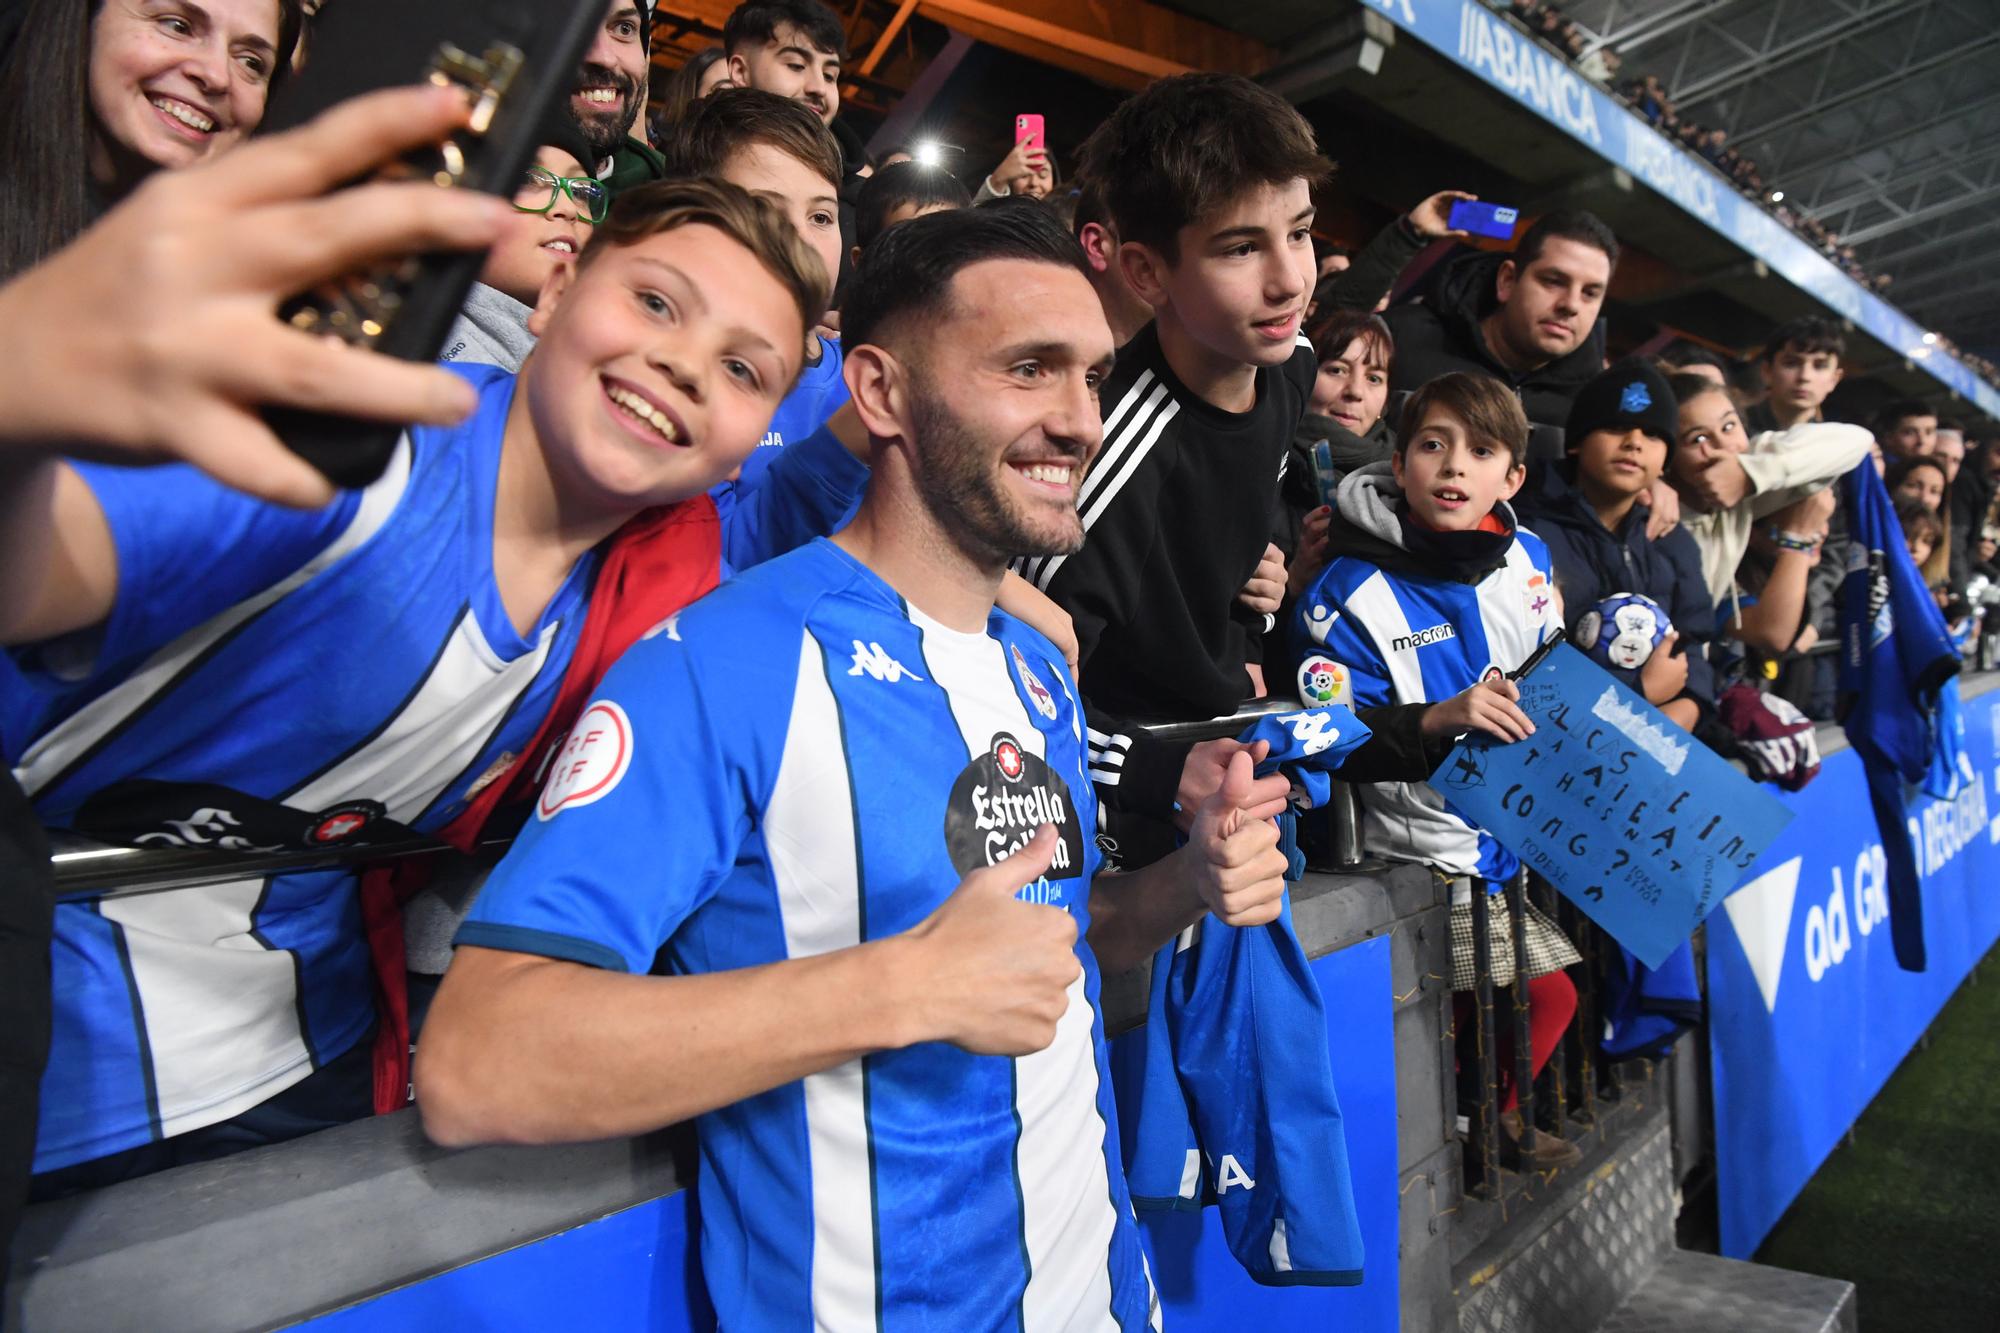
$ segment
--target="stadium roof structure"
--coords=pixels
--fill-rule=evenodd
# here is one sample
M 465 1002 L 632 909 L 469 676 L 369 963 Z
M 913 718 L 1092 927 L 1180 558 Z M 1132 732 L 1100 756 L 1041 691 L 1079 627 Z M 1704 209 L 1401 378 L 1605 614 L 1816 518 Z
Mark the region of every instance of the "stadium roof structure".
M 1888 299 L 1927 327 L 1991 356 L 2000 344 L 2000 91 L 1990 74 L 2000 51 L 2000 12 L 1990 0 L 1559 0 L 1558 7 L 1588 34 L 1589 46 L 1615 49 L 1623 60 L 1621 77 L 1657 74 L 1682 119 L 1727 132 L 1729 144 L 1756 161 L 1767 185 L 1850 244 L 1869 271 L 1894 275 Z

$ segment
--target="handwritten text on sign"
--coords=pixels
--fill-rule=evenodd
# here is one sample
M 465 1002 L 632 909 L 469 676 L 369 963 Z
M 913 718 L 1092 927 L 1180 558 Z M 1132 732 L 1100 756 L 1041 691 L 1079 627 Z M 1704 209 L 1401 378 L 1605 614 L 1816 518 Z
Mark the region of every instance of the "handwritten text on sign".
M 1708 915 L 1791 819 L 1788 809 L 1577 651 L 1562 644 L 1520 682 L 1521 706 L 1538 728 L 1531 738 L 1508 746 L 1471 736 L 1453 751 L 1432 782 L 1449 803 L 1540 873 L 1647 966 L 1657 966 Z

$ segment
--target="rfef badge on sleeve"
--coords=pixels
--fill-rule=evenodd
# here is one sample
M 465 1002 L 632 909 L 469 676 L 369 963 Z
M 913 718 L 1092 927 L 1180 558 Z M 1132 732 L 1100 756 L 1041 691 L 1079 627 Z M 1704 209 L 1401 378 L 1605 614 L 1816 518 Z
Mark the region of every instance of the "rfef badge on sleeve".
M 1725 897 L 1792 818 L 1788 808 L 1573 648 L 1561 643 L 1519 677 L 1520 704 L 1537 729 L 1527 740 L 1506 745 L 1477 734 L 1461 740 L 1431 781 L 1451 806 L 1520 857 L 1647 966 L 1658 966 Z

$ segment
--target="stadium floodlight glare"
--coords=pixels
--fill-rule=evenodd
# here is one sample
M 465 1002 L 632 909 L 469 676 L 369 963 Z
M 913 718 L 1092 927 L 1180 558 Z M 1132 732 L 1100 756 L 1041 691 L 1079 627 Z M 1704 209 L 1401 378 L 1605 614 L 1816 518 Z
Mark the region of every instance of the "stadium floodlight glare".
M 1785 198 L 1785 192 L 1781 189 L 1775 189 L 1770 192 L 1769 199 L 1772 203 L 1781 203 Z
M 936 167 L 941 165 L 943 160 L 943 150 L 941 145 L 934 141 L 920 141 L 913 146 L 912 151 L 913 160 L 924 167 Z
M 1922 342 L 1927 346 L 1935 345 L 1938 340 L 1938 335 L 1934 332 L 1925 332 L 1922 337 Z

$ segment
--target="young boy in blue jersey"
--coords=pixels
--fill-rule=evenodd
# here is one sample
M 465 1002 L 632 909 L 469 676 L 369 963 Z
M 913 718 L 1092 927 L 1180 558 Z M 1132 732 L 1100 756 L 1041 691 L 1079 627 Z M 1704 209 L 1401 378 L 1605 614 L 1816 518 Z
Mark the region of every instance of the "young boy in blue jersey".
M 1127 968 L 1211 910 L 1233 925 L 1272 921 L 1282 905 L 1282 859 L 1267 815 L 1283 805 L 1284 779 L 1251 780 L 1252 755 L 1240 754 L 1194 820 L 1186 847 L 1141 872 L 1100 875 L 1083 714 L 1070 676 L 1052 642 L 994 605 L 1010 557 L 1078 549 L 1077 482 L 1101 439 L 1096 396 L 1113 348 L 1079 250 L 1047 209 L 1017 206 L 936 214 L 891 228 L 866 255 L 845 310 L 849 384 L 871 440 L 873 477 L 852 525 L 725 586 L 632 650 L 611 673 L 551 773 L 531 820 L 476 902 L 418 1050 L 417 1102 L 439 1142 L 551 1142 L 635 1133 L 698 1116 L 703 1262 L 721 1328 L 1157 1329 L 1157 1314 L 1122 1173 L 1098 1001 L 1100 972 Z
M 13 446 L 0 475 L 0 549 L 35 554 L 0 573 L 0 635 L 25 677 L 64 702 L 35 716 L 11 764 L 44 821 L 112 841 L 214 849 L 303 851 L 400 830 L 439 831 L 539 766 L 550 715 L 575 708 L 613 653 L 720 580 L 722 535 L 705 491 L 747 457 L 798 372 L 805 331 L 827 300 L 824 269 L 776 209 L 724 183 L 667 183 L 630 191 L 571 273 L 558 275 L 532 318 L 541 340 L 519 379 L 490 368 L 464 367 L 479 404 L 462 426 L 408 431 L 379 482 L 316 509 L 292 510 L 244 496 L 185 466 L 145 470 L 74 462 Z M 44 1084 L 37 1190 L 46 1195 L 234 1151 L 366 1114 L 377 1101 L 367 1036 L 377 1021 L 356 882 L 348 872 L 246 877 L 211 887 L 59 906 L 54 956 L 57 1033 Z M 774 549 L 831 527 L 857 494 L 866 469 L 836 442 L 776 466 L 728 525 L 770 525 Z
M 772 202 L 784 212 L 830 274 L 839 274 L 842 257 L 839 211 L 841 156 L 838 142 L 805 102 L 750 88 L 719 89 L 693 105 L 669 142 L 661 145 L 669 178 L 714 178 L 726 180 Z M 800 378 L 782 402 L 756 452 L 744 464 L 739 480 L 752 484 L 779 449 L 803 440 L 820 428 L 847 399 L 839 340 L 808 330 Z M 718 502 L 729 503 L 730 496 L 718 494 Z
M 1430 768 L 1443 759 L 1457 733 L 1477 728 L 1507 742 L 1525 739 L 1533 729 L 1508 678 L 1561 623 L 1547 547 L 1518 524 L 1508 502 L 1523 485 L 1529 426 L 1519 401 L 1500 380 L 1456 371 L 1425 384 L 1407 402 L 1391 461 L 1361 467 L 1340 483 L 1328 534 L 1329 564 L 1296 602 L 1290 633 L 1295 665 L 1320 696 L 1359 707 L 1447 702 L 1418 714 Z M 1516 857 L 1449 808 L 1426 780 L 1414 779 L 1361 786 L 1363 846 L 1375 856 L 1427 865 L 1453 886 L 1454 990 L 1470 987 L 1471 893 L 1495 890 L 1519 869 Z M 1574 1012 L 1575 990 L 1559 970 L 1579 959 L 1556 925 L 1530 910 L 1527 957 L 1516 966 L 1509 931 L 1492 931 L 1500 985 L 1526 979 L 1534 1009 L 1533 1054 L 1537 1070 Z M 1515 1118 L 1508 1131 L 1528 1151 L 1567 1161 L 1575 1149 L 1531 1134 Z M 1511 1111 L 1515 1090 L 1502 1089 Z

